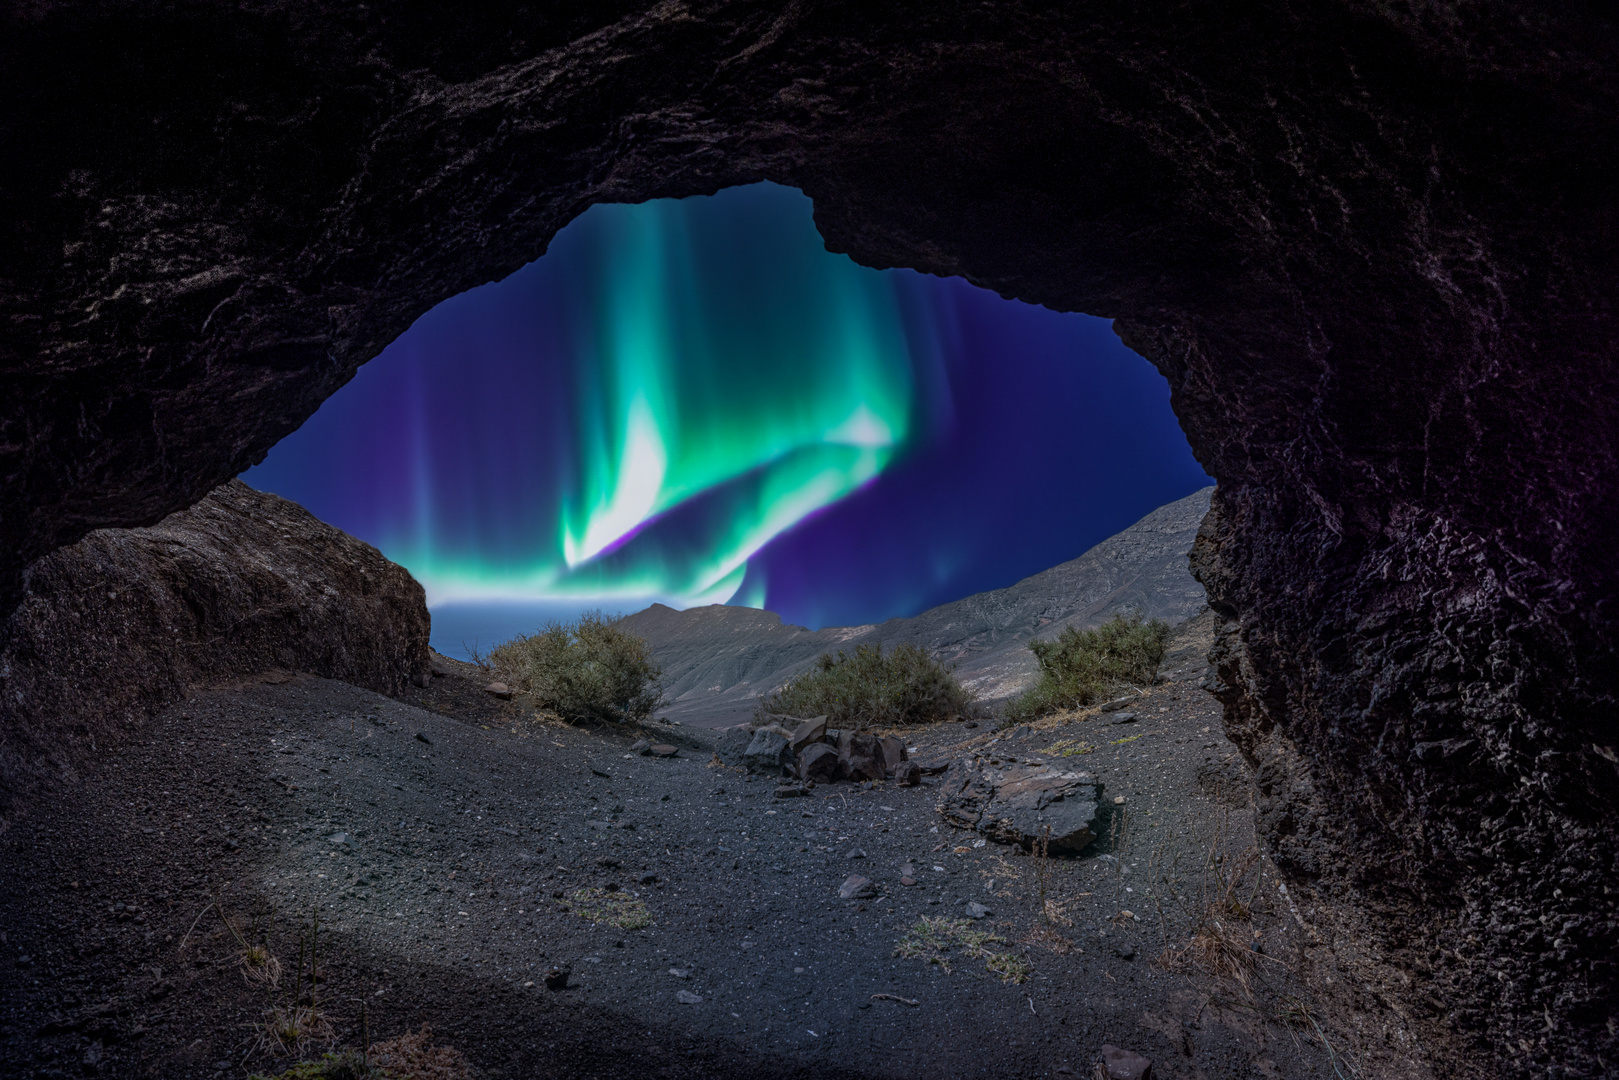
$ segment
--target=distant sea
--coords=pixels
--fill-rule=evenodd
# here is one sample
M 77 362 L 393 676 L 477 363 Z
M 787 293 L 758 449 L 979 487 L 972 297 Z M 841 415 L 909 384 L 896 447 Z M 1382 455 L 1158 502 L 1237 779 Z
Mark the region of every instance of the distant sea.
M 563 622 L 574 621 L 585 611 L 599 610 L 608 615 L 623 615 L 647 605 L 638 604 L 632 609 L 602 605 L 561 602 L 463 602 L 442 604 L 431 608 L 431 646 L 445 657 L 471 661 L 473 650 L 485 655 L 494 646 L 519 634 L 532 634 L 553 620 Z

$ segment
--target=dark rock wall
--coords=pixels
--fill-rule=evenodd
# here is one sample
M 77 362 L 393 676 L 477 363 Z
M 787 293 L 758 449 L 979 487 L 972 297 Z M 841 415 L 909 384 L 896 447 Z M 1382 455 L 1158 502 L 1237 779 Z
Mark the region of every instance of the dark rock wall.
M 126 736 L 154 710 L 180 699 L 197 687 L 248 678 L 271 669 L 310 672 L 385 693 L 399 693 L 412 678 L 427 678 L 429 621 L 423 589 L 409 574 L 368 545 L 320 522 L 294 504 L 232 481 L 152 528 L 100 530 L 35 562 L 25 577 L 23 599 L 0 626 L 0 820 L 12 816 L 38 786 L 70 778 L 91 761 L 117 755 Z
M 538 257 L 557 228 L 593 202 L 691 194 L 768 177 L 810 192 L 828 245 L 868 263 L 954 273 L 1027 300 L 1116 318 L 1121 336 L 1164 371 L 1193 449 L 1220 484 L 1197 564 L 1224 622 L 1217 690 L 1256 765 L 1273 842 L 1294 871 L 1386 904 L 1391 948 L 1407 948 L 1420 975 L 1406 1006 L 1462 1052 L 1502 1055 L 1514 1070 L 1619 1068 L 1615 1042 L 1616 609 L 1619 237 L 1615 235 L 1619 51 L 1611 9 L 1599 5 L 1315 0 L 1234 4 L 741 2 L 557 5 L 39 0 L 7 7 L 0 33 L 0 378 L 0 601 L 15 602 L 26 564 L 97 526 L 151 524 L 251 464 L 431 304 Z

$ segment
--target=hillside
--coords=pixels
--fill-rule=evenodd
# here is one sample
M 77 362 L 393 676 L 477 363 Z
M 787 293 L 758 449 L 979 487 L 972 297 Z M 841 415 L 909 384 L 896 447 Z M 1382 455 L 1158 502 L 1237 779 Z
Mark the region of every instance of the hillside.
M 1053 634 L 1068 625 L 1093 626 L 1118 612 L 1133 611 L 1177 623 L 1194 615 L 1205 605 L 1204 590 L 1190 575 L 1186 556 L 1209 504 L 1211 487 L 1164 506 L 1076 558 L 1002 589 L 976 594 L 913 616 L 873 625 L 812 630 L 782 622 L 778 614 L 757 609 L 716 605 L 679 611 L 658 604 L 626 618 L 625 628 L 646 638 L 665 672 L 664 684 L 672 705 L 662 715 L 692 725 L 721 726 L 748 718 L 757 699 L 804 670 L 823 652 L 879 642 L 887 646 L 906 642 L 920 645 L 955 663 L 964 680 L 987 701 L 1001 700 L 1024 688 L 1036 669 L 1026 643 L 1034 637 Z

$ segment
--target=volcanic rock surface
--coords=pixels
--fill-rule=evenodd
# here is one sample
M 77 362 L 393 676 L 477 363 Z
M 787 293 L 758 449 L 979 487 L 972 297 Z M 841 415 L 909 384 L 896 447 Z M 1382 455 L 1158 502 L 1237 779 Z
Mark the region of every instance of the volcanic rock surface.
M 116 756 L 147 715 L 201 686 L 229 683 L 272 670 L 315 673 L 383 693 L 399 693 L 409 682 L 427 680 L 429 620 L 421 585 L 371 546 L 322 523 L 293 503 L 233 481 L 150 529 L 101 530 L 36 562 L 27 575 L 23 600 L 0 628 L 0 817 L 13 817 L 40 784 L 76 775 L 95 759 Z
M 1032 684 L 1039 668 L 1026 643 L 1036 637 L 1053 637 L 1066 626 L 1092 627 L 1119 613 L 1132 612 L 1177 624 L 1198 614 L 1207 605 L 1203 587 L 1191 575 L 1187 559 L 1209 505 L 1209 488 L 1159 508 L 1078 557 L 1002 589 L 988 591 L 882 624 L 817 630 L 785 623 L 772 611 L 716 605 L 676 611 L 660 603 L 626 618 L 624 628 L 646 639 L 662 670 L 669 718 L 703 726 L 723 726 L 752 718 L 760 699 L 811 668 L 820 654 L 870 645 L 916 644 L 955 666 L 957 676 L 985 702 L 1001 700 Z
M 766 178 L 804 189 L 830 246 L 869 264 L 956 274 L 1028 301 L 1115 318 L 1122 337 L 1163 371 L 1195 454 L 1219 484 L 1197 569 L 1224 621 L 1217 690 L 1264 793 L 1266 832 L 1293 870 L 1386 903 L 1385 945 L 1426 968 L 1405 1005 L 1454 1045 L 1457 1071 L 1605 1073 L 1619 1060 L 1619 950 L 1618 636 L 1619 391 L 1615 185 L 1619 180 L 1619 32 L 1601 5 L 1320 0 L 1201 6 L 764 2 L 441 5 L 40 0 L 0 15 L 0 372 L 0 605 L 21 599 L 25 566 L 98 527 L 153 524 L 251 465 L 432 304 L 538 257 L 558 228 L 593 202 L 687 195 Z

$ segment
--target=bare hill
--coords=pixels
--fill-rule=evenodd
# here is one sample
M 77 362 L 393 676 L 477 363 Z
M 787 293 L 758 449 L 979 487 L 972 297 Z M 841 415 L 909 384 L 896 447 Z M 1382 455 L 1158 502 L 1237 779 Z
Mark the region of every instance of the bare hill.
M 1032 679 L 1036 668 L 1026 642 L 1070 625 L 1093 626 L 1119 612 L 1132 611 L 1178 623 L 1196 614 L 1206 603 L 1203 589 L 1189 572 L 1187 554 L 1209 504 L 1210 487 L 1162 507 L 1077 558 L 1002 589 L 976 594 L 913 616 L 871 625 L 813 630 L 785 623 L 773 611 L 716 605 L 679 611 L 658 604 L 628 617 L 625 628 L 646 638 L 665 672 L 664 683 L 672 704 L 664 713 L 667 718 L 704 726 L 721 726 L 748 718 L 757 700 L 807 668 L 823 652 L 878 642 L 888 646 L 906 642 L 920 645 L 955 663 L 964 680 L 986 700 L 999 700 L 1019 691 Z

